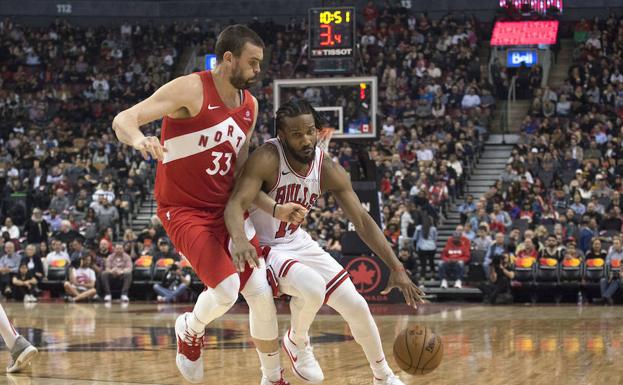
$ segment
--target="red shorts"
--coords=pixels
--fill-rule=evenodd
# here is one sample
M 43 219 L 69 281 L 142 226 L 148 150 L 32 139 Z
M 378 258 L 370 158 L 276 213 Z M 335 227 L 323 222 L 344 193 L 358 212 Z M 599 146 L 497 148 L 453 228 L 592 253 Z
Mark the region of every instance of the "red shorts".
M 230 238 L 222 215 L 215 217 L 214 213 L 207 210 L 179 207 L 158 208 L 157 214 L 160 219 L 165 230 L 177 250 L 189 261 L 197 275 L 206 286 L 213 288 L 229 276 L 237 272 L 232 260 Z M 258 256 L 263 257 L 257 238 L 249 220 L 245 224 L 245 229 L 257 251 Z M 252 268 L 247 264 L 243 273 L 240 273 L 241 291 L 252 273 Z

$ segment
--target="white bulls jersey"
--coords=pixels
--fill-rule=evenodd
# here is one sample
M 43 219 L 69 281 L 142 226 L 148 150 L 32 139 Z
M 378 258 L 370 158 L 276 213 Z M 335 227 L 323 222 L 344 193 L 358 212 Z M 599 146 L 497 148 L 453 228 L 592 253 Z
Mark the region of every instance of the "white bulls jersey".
M 292 170 L 287 160 L 280 140 L 275 138 L 266 141 L 277 148 L 279 155 L 279 167 L 276 185 L 267 194 L 280 204 L 291 202 L 296 202 L 309 209 L 314 205 L 321 193 L 320 182 L 321 170 L 324 153 L 320 148 L 316 147 L 314 159 L 306 175 L 299 175 Z M 298 225 L 280 221 L 272 217 L 272 215 L 254 207 L 250 211 L 250 217 L 256 230 L 260 245 L 267 246 L 289 243 L 301 237 L 309 238 L 308 234 L 298 228 Z

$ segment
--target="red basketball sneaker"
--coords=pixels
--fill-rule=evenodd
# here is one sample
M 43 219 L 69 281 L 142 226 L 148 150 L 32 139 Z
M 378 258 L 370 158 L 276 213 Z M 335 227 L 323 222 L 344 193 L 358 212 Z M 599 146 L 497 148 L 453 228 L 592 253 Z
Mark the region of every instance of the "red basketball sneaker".
M 198 335 L 188 328 L 186 318 L 192 314 L 187 312 L 178 316 L 175 326 L 177 341 L 177 347 L 176 364 L 180 372 L 185 379 L 192 383 L 198 383 L 202 382 L 204 373 L 203 368 L 203 362 L 201 358 L 204 338 L 204 334 Z

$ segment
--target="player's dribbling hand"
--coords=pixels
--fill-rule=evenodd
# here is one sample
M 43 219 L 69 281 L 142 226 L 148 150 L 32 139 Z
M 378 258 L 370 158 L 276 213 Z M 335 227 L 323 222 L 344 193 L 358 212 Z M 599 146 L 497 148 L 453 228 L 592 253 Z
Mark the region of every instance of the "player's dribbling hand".
M 256 249 L 248 240 L 233 242 L 232 251 L 232 259 L 235 266 L 238 272 L 242 273 L 245 269 L 246 262 L 250 264 L 251 268 L 255 268 L 259 266 L 259 260 Z
M 404 270 L 400 270 L 398 271 L 392 271 L 390 274 L 387 286 L 380 294 L 385 295 L 389 294 L 394 288 L 398 288 L 403 294 L 408 305 L 417 309 L 417 303 L 424 303 L 422 297 L 426 294 L 414 284 Z
M 302 223 L 307 213 L 307 209 L 303 206 L 297 203 L 293 202 L 288 203 L 280 204 L 279 203 L 275 209 L 275 218 L 280 220 L 284 222 L 298 224 Z
M 161 162 L 164 158 L 164 153 L 168 150 L 163 146 L 162 146 L 158 138 L 154 136 L 147 136 L 142 139 L 133 145 L 136 150 L 140 151 L 145 160 L 148 160 L 150 156 L 154 159 Z

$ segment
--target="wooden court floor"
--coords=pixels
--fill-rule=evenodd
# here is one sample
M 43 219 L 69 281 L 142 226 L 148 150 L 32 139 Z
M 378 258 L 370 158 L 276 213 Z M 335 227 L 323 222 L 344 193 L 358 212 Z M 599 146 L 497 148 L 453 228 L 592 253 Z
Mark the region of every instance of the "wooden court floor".
M 443 339 L 445 355 L 441 366 L 431 374 L 419 377 L 401 376 L 406 384 L 447 385 L 529 385 L 600 385 L 623 384 L 623 307 L 534 306 L 486 307 L 475 305 L 428 304 L 414 314 L 401 305 L 372 307 L 391 366 L 400 374 L 391 356 L 393 337 L 410 323 L 419 322 L 433 328 Z M 39 385 L 185 384 L 174 365 L 175 339 L 173 329 L 176 314 L 189 308 L 181 305 L 131 304 L 125 307 L 120 305 L 45 303 L 30 305 L 19 303 L 4 303 L 5 308 L 21 333 L 34 343 L 41 352 L 31 369 L 21 375 L 11 376 L 0 375 L 0 384 Z M 240 304 L 222 319 L 215 322 L 209 332 L 209 342 L 204 351 L 205 384 L 224 385 L 259 385 L 259 364 L 248 334 L 246 311 Z M 325 385 L 349 385 L 372 384 L 372 377 L 361 349 L 352 339 L 348 328 L 338 315 L 324 310 L 317 318 L 312 330 L 312 337 L 318 359 L 325 372 Z M 280 304 L 280 331 L 286 330 L 288 321 L 287 307 Z M 293 385 L 303 384 L 293 378 L 284 356 L 281 360 L 287 369 L 287 377 Z M 4 347 L 0 352 L 0 361 L 4 364 L 9 356 Z

